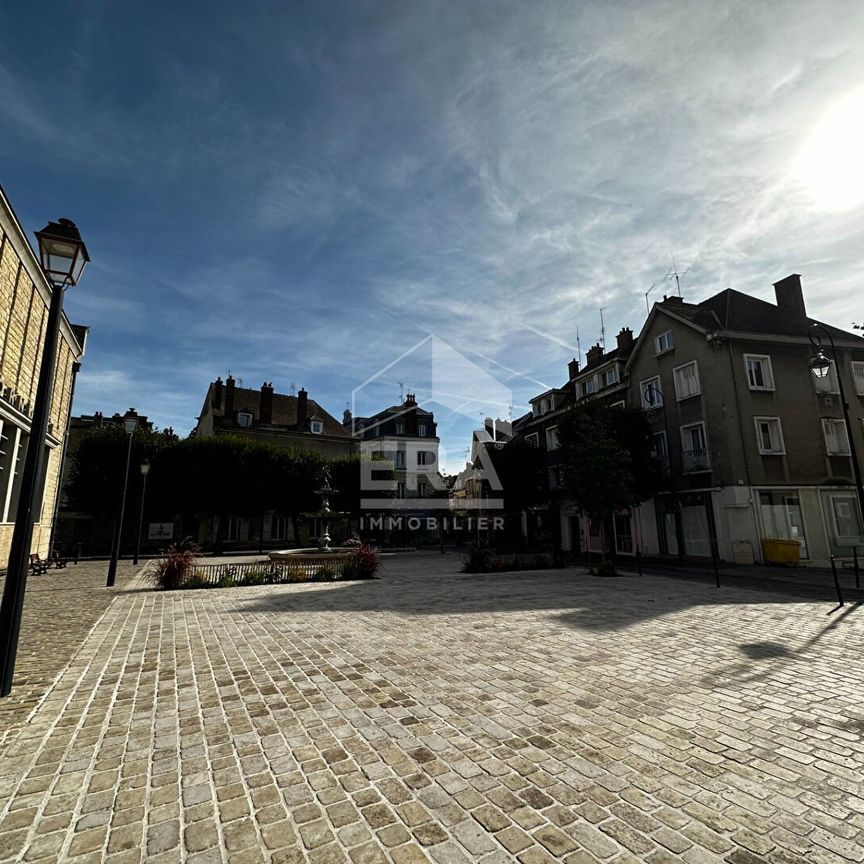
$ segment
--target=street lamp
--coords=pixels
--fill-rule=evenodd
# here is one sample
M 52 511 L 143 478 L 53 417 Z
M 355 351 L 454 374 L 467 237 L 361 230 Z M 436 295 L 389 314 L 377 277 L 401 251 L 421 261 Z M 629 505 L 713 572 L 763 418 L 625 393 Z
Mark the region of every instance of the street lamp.
M 115 583 L 117 566 L 119 557 L 125 511 L 129 471 L 133 438 L 139 424 L 139 417 L 134 408 L 130 408 L 123 417 L 123 428 L 128 437 L 128 443 L 121 497 L 120 498 L 119 511 L 107 576 L 106 587 L 112 587 Z
M 845 394 L 835 343 L 829 330 L 823 324 L 812 324 L 808 331 L 808 335 L 813 351 L 809 363 L 810 368 L 818 379 L 823 379 L 829 375 L 832 365 L 834 366 L 843 413 L 859 506 L 859 518 L 864 525 L 864 490 L 849 413 L 849 407 Z M 831 357 L 827 355 L 822 345 L 823 334 L 827 338 L 831 348 Z
M 42 269 L 52 288 L 39 376 L 30 431 L 30 445 L 26 450 L 20 490 L 0 612 L 0 696 L 7 696 L 11 691 L 26 584 L 34 523 L 39 516 L 36 504 L 41 501 L 43 492 L 44 443 L 47 431 L 56 366 L 56 359 L 65 287 L 77 284 L 90 257 L 76 226 L 70 219 L 58 219 L 36 233 Z
M 150 463 L 145 460 L 140 466 L 142 478 L 142 490 L 138 530 L 135 554 L 133 561 L 133 565 L 137 566 L 140 554 L 141 539 L 143 523 L 147 479 L 150 469 Z

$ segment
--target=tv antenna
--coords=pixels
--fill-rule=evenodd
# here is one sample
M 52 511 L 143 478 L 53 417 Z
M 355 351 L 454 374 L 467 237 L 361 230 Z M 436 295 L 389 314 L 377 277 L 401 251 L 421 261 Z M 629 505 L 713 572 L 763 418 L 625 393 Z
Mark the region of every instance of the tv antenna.
M 657 283 L 655 281 L 644 294 L 646 305 L 646 311 L 650 313 L 650 307 L 648 299 L 649 296 L 652 292 L 657 287 Z
M 580 332 L 578 326 L 577 327 L 576 336 L 577 348 L 578 354 L 581 362 L 581 357 L 582 353 L 581 351 Z
M 291 382 L 290 387 L 290 393 L 291 397 L 296 395 L 296 384 L 295 382 Z
M 404 400 L 404 386 L 403 382 L 399 381 L 401 382 L 397 382 L 399 386 L 400 392 L 400 403 L 401 405 Z
M 601 334 L 600 338 L 600 342 L 602 346 L 604 353 L 606 349 L 605 342 L 605 327 L 603 314 L 604 310 L 609 307 L 600 307 Z
M 672 260 L 672 268 L 667 273 L 665 277 L 666 280 L 675 279 L 678 296 L 679 298 L 682 296 L 680 286 L 680 278 L 684 276 L 689 271 L 689 267 L 682 272 L 679 272 L 675 261 L 674 254 L 670 253 Z

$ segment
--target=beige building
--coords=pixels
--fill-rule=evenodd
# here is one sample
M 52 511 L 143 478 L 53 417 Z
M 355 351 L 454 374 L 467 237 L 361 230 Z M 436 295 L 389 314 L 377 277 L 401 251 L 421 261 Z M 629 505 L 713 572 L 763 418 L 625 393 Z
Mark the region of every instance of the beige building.
M 44 275 L 26 235 L 4 193 L 0 187 L 0 556 L 4 566 L 9 554 L 25 452 L 28 445 L 52 287 Z M 54 385 L 46 442 L 45 486 L 41 504 L 41 518 L 34 527 L 31 551 L 47 556 L 56 501 L 65 434 L 71 406 L 75 369 L 83 354 L 86 328 L 70 324 L 64 314 L 62 320 Z

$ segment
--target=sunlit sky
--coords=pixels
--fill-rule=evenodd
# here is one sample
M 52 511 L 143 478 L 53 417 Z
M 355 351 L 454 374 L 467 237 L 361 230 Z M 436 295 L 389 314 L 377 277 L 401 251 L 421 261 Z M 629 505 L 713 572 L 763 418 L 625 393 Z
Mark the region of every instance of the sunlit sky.
M 337 418 L 353 399 L 364 414 L 398 401 L 400 385 L 423 401 L 433 397 L 436 383 L 419 345 L 431 335 L 510 392 L 515 417 L 541 389 L 562 384 L 579 339 L 583 353 L 599 336 L 602 306 L 609 341 L 624 324 L 639 330 L 650 285 L 653 300 L 674 289 L 664 278 L 676 257 L 685 299 L 697 301 L 729 286 L 772 300 L 772 281 L 800 272 L 810 314 L 844 327 L 861 318 L 864 235 L 864 5 L 854 2 L 511 2 L 507 0 L 147 3 L 77 2 L 0 4 L 0 181 L 28 232 L 61 215 L 77 221 L 94 261 L 66 301 L 69 318 L 93 328 L 76 398 L 75 413 L 123 411 L 130 406 L 185 434 L 193 426 L 208 382 L 230 370 L 248 387 L 272 380 L 278 393 L 302 386 Z M 467 399 L 434 404 L 451 470 L 457 467 L 482 414 L 508 415 L 498 385 L 489 403 L 478 384 Z M 411 363 L 389 365 L 406 352 Z

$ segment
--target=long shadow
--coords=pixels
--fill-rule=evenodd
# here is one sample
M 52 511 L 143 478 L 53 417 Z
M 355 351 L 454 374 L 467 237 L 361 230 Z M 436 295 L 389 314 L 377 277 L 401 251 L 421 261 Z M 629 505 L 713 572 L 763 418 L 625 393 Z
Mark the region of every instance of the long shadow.
M 591 576 L 582 568 L 483 575 L 458 573 L 459 561 L 428 558 L 424 561 L 419 557 L 391 562 L 383 578 L 314 588 L 306 586 L 298 590 L 289 587 L 263 595 L 242 598 L 243 588 L 228 589 L 238 597 L 236 611 L 298 614 L 321 611 L 371 613 L 387 612 L 405 616 L 452 615 L 530 611 L 556 612 L 555 619 L 563 624 L 585 630 L 613 631 L 690 608 L 701 606 L 781 605 L 802 602 L 802 591 L 780 590 L 773 584 L 763 590 L 739 585 L 717 589 L 696 578 L 692 582 L 661 576 L 606 578 Z

